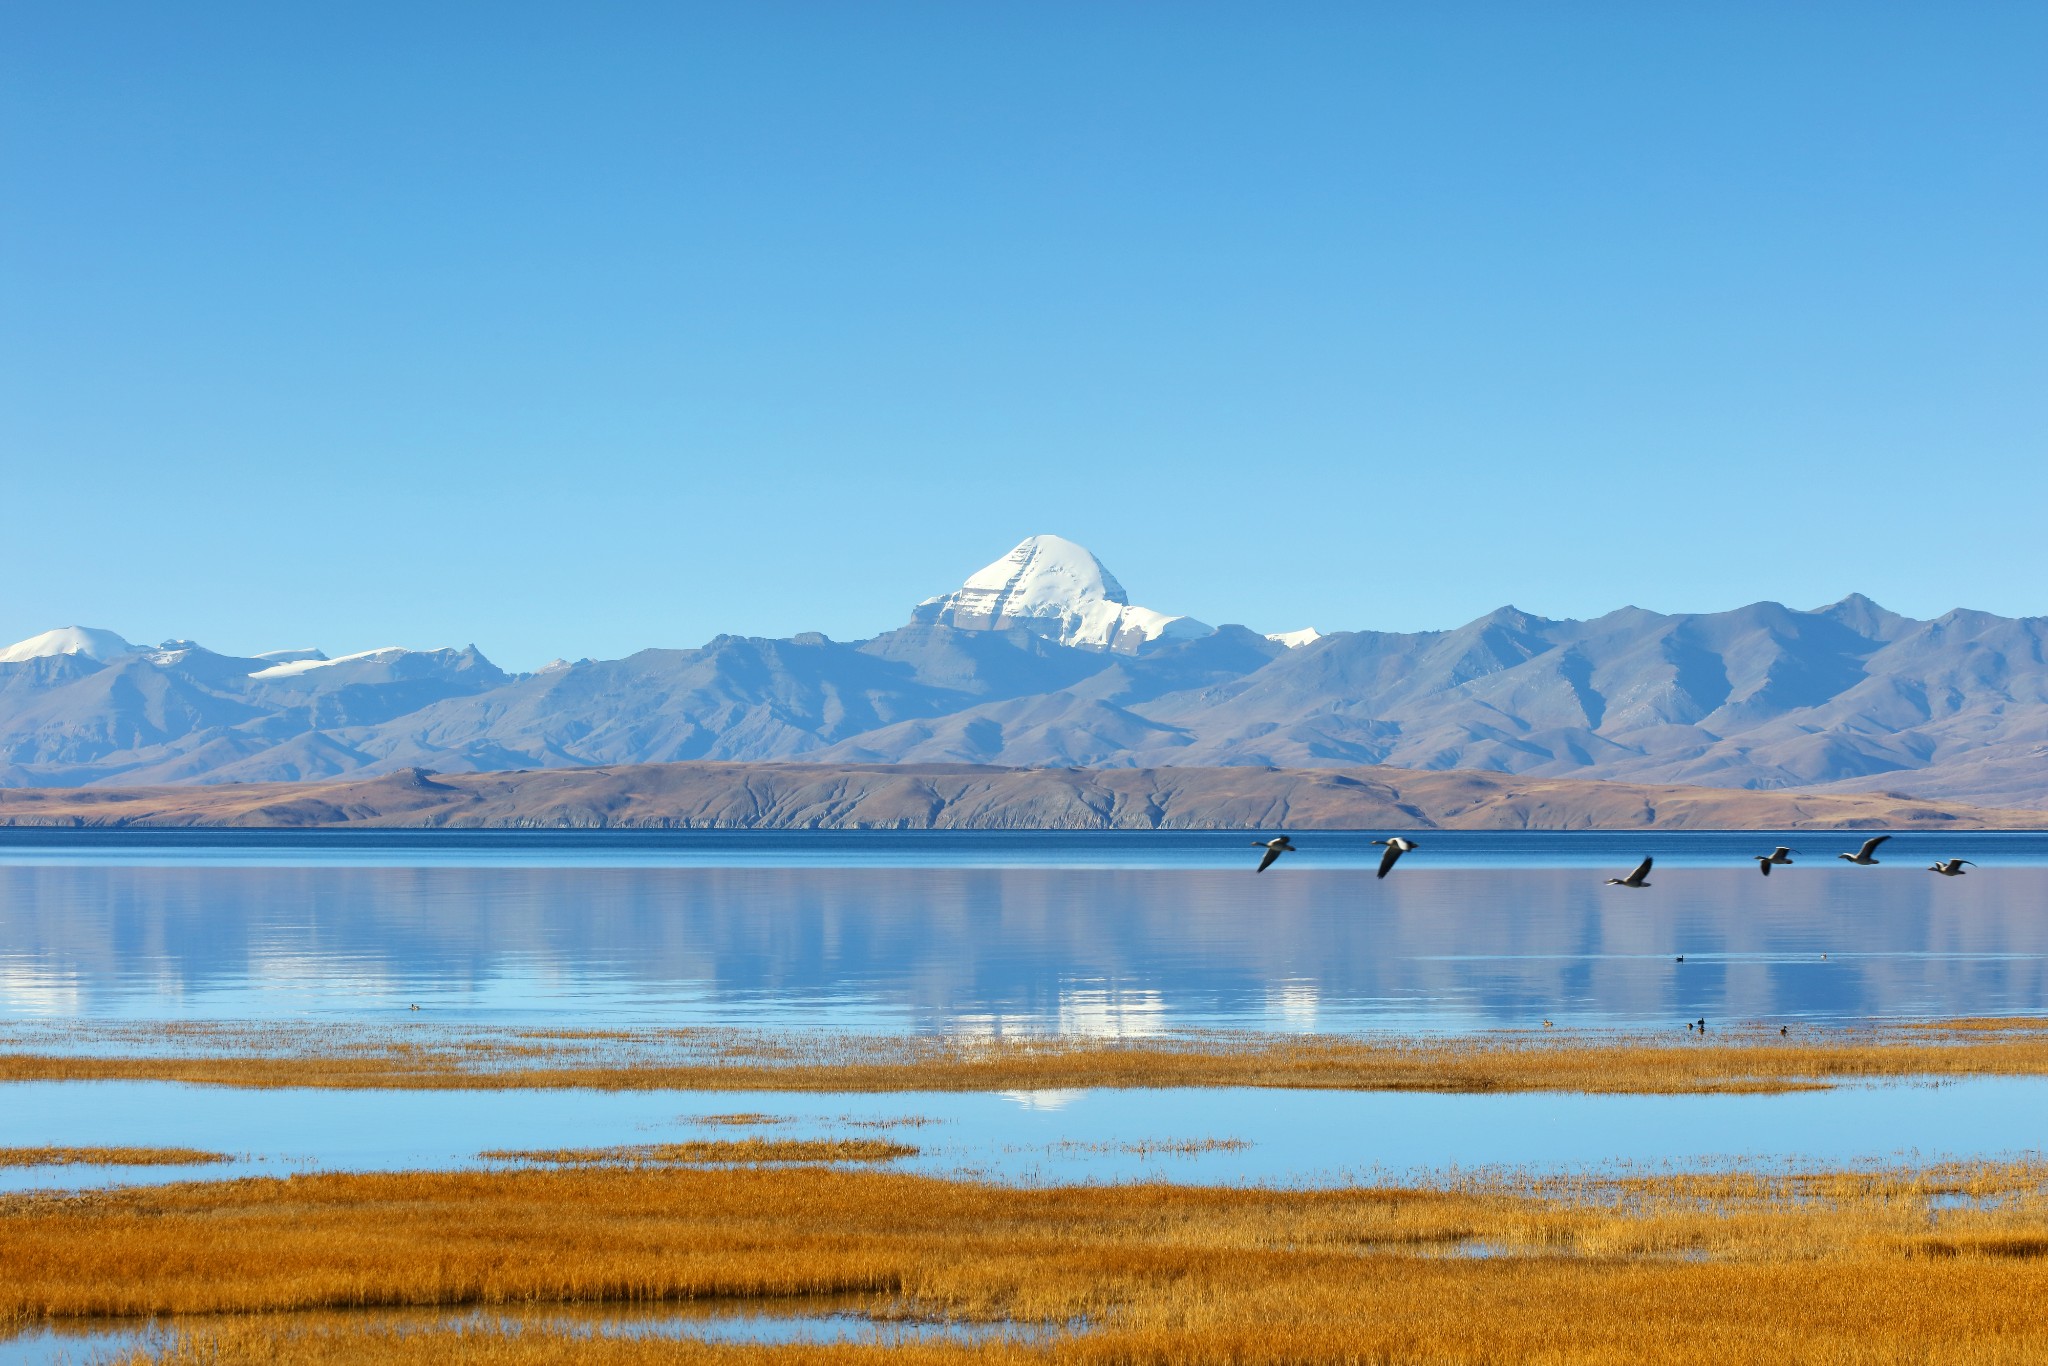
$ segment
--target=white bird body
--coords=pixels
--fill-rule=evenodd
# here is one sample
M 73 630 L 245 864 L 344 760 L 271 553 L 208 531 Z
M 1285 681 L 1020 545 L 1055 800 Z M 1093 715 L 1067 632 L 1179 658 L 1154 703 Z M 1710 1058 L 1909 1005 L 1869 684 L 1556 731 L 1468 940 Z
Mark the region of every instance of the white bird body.
M 1891 837 L 1888 835 L 1881 835 L 1865 841 L 1856 853 L 1840 853 L 1837 857 L 1857 865 L 1865 866 L 1876 865 L 1879 861 L 1874 856 L 1876 849 Z
M 1266 852 L 1255 871 L 1261 873 L 1273 864 L 1282 854 L 1295 851 L 1290 838 L 1284 835 L 1267 841 L 1252 841 L 1253 846 L 1264 848 Z
M 1372 844 L 1385 846 L 1386 851 L 1379 865 L 1376 877 L 1382 879 L 1386 877 L 1402 855 L 1411 851 L 1417 847 L 1416 842 L 1397 836 L 1382 840 L 1373 840 Z

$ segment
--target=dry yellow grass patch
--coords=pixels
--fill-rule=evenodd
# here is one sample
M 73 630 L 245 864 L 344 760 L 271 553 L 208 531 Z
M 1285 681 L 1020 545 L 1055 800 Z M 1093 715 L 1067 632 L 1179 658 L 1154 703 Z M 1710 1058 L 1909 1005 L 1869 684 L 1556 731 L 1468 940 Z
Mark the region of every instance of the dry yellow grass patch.
M 166 1037 L 193 1049 L 173 1056 L 0 1052 L 0 1081 L 146 1079 L 252 1087 L 673 1089 L 711 1091 L 946 1091 L 1229 1086 L 1462 1092 L 1555 1091 L 1653 1093 L 1772 1092 L 1823 1087 L 1845 1080 L 1913 1076 L 2048 1075 L 2048 1023 L 2033 1020 L 1805 1031 L 1786 1039 L 1773 1030 L 1633 1036 L 1506 1032 L 1439 1040 L 1201 1034 L 1131 1041 L 1068 1038 L 983 1040 L 893 1036 L 748 1034 L 719 1031 L 610 1031 L 588 1034 L 507 1030 L 330 1031 L 279 1040 L 274 1031 L 195 1030 Z
M 478 1155 L 485 1159 L 563 1165 L 699 1165 L 722 1164 L 873 1162 L 917 1155 L 917 1147 L 875 1139 L 830 1139 L 784 1140 L 747 1139 L 569 1149 L 527 1150 L 489 1150 Z
M 0 1147 L 0 1168 L 57 1165 L 140 1166 L 209 1164 L 232 1161 L 229 1154 L 183 1147 L 41 1146 L 37 1147 Z
M 1091 1326 L 1046 1344 L 922 1345 L 887 1349 L 894 1361 L 1551 1363 L 1556 1366 L 1656 1363 L 2038 1362 L 2048 1357 L 2048 1166 L 2019 1165 L 1927 1171 L 1556 1180 L 1537 1184 L 1311 1190 L 1118 1186 L 1024 1189 L 848 1168 L 625 1168 L 304 1176 L 0 1201 L 0 1323 L 9 1315 L 195 1314 L 375 1306 L 535 1306 L 827 1294 L 859 1296 L 880 1313 Z M 696 1361 L 715 1349 L 526 1334 L 325 1327 L 296 1338 L 288 1318 L 200 1325 L 178 1361 Z M 870 1361 L 879 1348 L 715 1348 L 726 1361 Z M 1480 1246 L 1489 1257 L 1443 1255 Z

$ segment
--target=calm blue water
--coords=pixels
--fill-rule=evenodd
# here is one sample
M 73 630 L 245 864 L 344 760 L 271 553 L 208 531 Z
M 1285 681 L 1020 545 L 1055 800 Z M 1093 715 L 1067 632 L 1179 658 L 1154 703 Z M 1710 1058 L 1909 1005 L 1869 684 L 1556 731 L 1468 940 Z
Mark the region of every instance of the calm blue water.
M 1301 851 L 1256 875 L 1248 837 L 1213 834 L 614 834 L 610 831 L 314 831 L 114 831 L 0 831 L 0 1020 L 390 1020 L 416 1003 L 432 1021 L 1148 1035 L 1172 1028 L 1449 1031 L 1538 1025 L 1657 1029 L 1679 1020 L 1855 1020 L 2042 1013 L 2048 1006 L 2048 835 L 1916 833 L 1891 840 L 1875 869 L 1832 860 L 1855 837 L 1713 834 L 1433 834 L 1383 882 L 1365 836 L 1304 836 Z M 1746 856 L 1783 841 L 1807 856 L 1763 880 Z M 1605 886 L 1643 853 L 1660 858 L 1648 890 Z M 1981 865 L 1961 879 L 1934 877 L 1924 864 L 1954 855 Z
M 1312 835 L 1268 873 L 1255 875 L 1248 836 L 1217 835 L 287 832 L 6 832 L 0 839 L 0 1020 L 321 1019 L 572 1025 L 670 1025 L 1138 1036 L 1187 1026 L 1299 1031 L 1457 1031 L 1528 1026 L 1661 1028 L 1703 1015 L 1719 1023 L 2043 1013 L 2048 1007 L 2048 835 L 1899 835 L 1878 867 L 1855 868 L 1828 857 L 1854 836 L 1743 834 L 1432 834 L 1383 882 L 1365 835 Z M 1745 857 L 1782 841 L 1808 854 L 1766 880 Z M 1660 858 L 1647 890 L 1604 886 L 1645 852 Z M 1971 857 L 1982 867 L 1951 880 L 1924 871 L 1927 861 Z
M 1056 1182 L 1148 1179 L 1183 1183 L 1396 1181 L 1479 1169 L 1575 1170 L 1602 1167 L 1907 1164 L 1979 1157 L 2028 1157 L 2048 1147 L 2048 1081 L 2036 1078 L 1980 1078 L 1769 1095 L 1436 1094 L 1246 1089 L 1090 1090 L 983 1093 L 834 1094 L 634 1092 L 242 1090 L 156 1082 L 11 1084 L 0 1088 L 0 1146 L 174 1143 L 230 1153 L 236 1163 L 184 1168 L 0 1168 L 0 1190 L 118 1185 L 327 1169 L 401 1170 L 481 1167 L 482 1150 L 595 1147 L 724 1138 L 887 1137 L 921 1149 L 889 1169 L 1007 1181 Z M 706 1127 L 698 1116 L 758 1112 L 782 1121 L 758 1128 Z M 1237 1139 L 1243 1146 L 1182 1154 L 1140 1149 L 1141 1144 Z

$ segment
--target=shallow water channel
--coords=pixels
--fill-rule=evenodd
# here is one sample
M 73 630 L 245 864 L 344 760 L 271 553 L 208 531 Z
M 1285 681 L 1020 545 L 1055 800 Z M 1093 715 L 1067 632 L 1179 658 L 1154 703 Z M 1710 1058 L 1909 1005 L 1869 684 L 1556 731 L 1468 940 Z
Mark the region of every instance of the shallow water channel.
M 368 1325 L 395 1332 L 454 1329 L 489 1329 L 502 1332 L 540 1332 L 571 1337 L 625 1337 L 720 1343 L 808 1343 L 851 1342 L 895 1344 L 941 1341 L 972 1343 L 1004 1338 L 1036 1341 L 1080 1325 L 991 1324 L 875 1318 L 846 1300 L 811 1299 L 782 1301 L 692 1302 L 653 1306 L 556 1306 L 543 1309 L 452 1311 L 438 1309 L 335 1311 L 264 1316 L 279 1332 Z M 140 1349 L 161 1350 L 171 1344 L 180 1328 L 200 1328 L 229 1320 L 196 1316 L 188 1319 L 52 1321 L 11 1337 L 0 1337 L 0 1366 L 54 1366 L 108 1359 Z
M 49 1167 L 0 1169 L 0 1190 L 63 1189 L 325 1170 L 488 1168 L 483 1150 L 600 1147 L 728 1138 L 886 1137 L 921 1150 L 890 1169 L 1018 1182 L 1159 1180 L 1186 1183 L 1333 1183 L 1421 1178 L 1457 1170 L 1901 1163 L 2028 1155 L 2048 1146 L 2048 1078 L 1980 1078 L 1870 1085 L 1772 1095 L 1437 1094 L 1261 1089 L 1094 1090 L 993 1093 L 858 1093 L 247 1090 L 156 1082 L 19 1083 L 0 1086 L 0 1146 L 86 1145 L 188 1146 L 235 1155 L 234 1162 L 200 1167 Z M 765 1115 L 761 1124 L 706 1124 L 706 1116 Z

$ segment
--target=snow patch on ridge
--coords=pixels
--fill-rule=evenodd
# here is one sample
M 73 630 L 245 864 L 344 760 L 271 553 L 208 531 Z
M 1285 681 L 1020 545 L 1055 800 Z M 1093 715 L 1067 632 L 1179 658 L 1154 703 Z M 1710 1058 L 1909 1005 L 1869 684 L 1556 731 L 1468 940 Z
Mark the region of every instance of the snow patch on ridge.
M 1214 634 L 1211 627 L 1190 617 L 1171 615 L 1132 605 L 1124 588 L 1093 553 L 1076 543 L 1051 534 L 1027 537 L 1006 556 L 971 575 L 957 591 L 925 600 L 914 610 L 914 618 L 971 630 L 996 630 L 1019 626 L 1057 639 L 1061 645 L 1131 654 L 1161 639 L 1190 639 Z
M 300 658 L 253 672 L 248 677 L 259 680 L 273 680 L 299 676 L 312 670 L 355 662 L 372 661 L 382 662 L 391 660 L 413 652 L 403 647 L 393 646 L 359 652 L 333 658 Z
M 1323 638 L 1324 634 L 1315 628 L 1309 627 L 1293 631 L 1266 634 L 1265 638 L 1291 649 L 1303 647 Z

